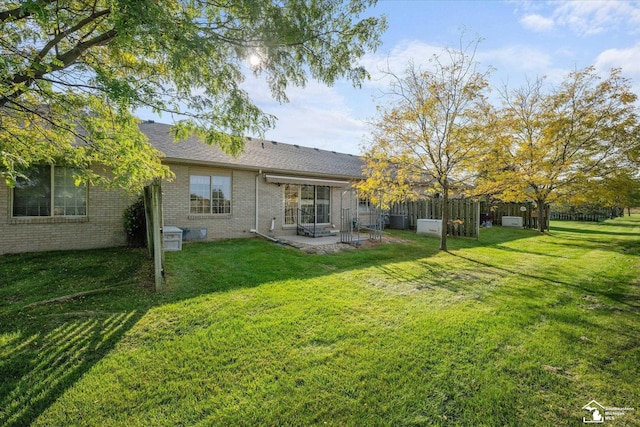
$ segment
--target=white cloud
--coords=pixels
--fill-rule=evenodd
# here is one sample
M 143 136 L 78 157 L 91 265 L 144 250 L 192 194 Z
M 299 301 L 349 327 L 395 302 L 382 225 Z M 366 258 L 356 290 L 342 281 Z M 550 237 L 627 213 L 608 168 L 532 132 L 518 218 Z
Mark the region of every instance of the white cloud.
M 527 73 L 546 75 L 553 72 L 553 54 L 547 50 L 520 44 L 509 45 L 498 49 L 483 50 L 481 43 L 474 59 L 480 63 L 480 69 L 491 66 L 497 69 L 498 74 L 506 72 L 523 75 Z M 381 70 L 391 69 L 394 73 L 402 74 L 410 61 L 419 66 L 428 67 L 429 61 L 433 56 L 443 52 L 443 47 L 417 41 L 405 41 L 393 48 L 387 55 L 379 54 L 367 56 L 362 64 L 372 73 L 372 79 L 369 85 L 378 88 L 388 88 L 389 80 Z
M 618 30 L 636 32 L 636 27 L 640 22 L 640 4 L 636 1 L 628 1 L 606 0 L 604 1 L 575 1 L 563 2 L 554 10 L 553 17 L 557 24 L 568 27 L 577 34 L 589 36 L 613 30 Z
M 385 54 L 383 53 L 369 54 L 364 57 L 361 63 L 371 74 L 371 80 L 365 84 L 369 86 L 380 88 L 387 88 L 389 84 L 389 79 L 385 72 L 390 71 L 397 74 L 402 74 L 410 61 L 419 66 L 426 66 L 433 56 L 443 52 L 443 47 L 430 44 L 421 41 L 413 40 L 406 40 L 394 46 L 393 49 Z
M 580 36 L 590 36 L 607 32 L 617 31 L 624 33 L 637 33 L 640 22 L 640 2 L 627 0 L 574 0 L 559 2 L 550 1 L 546 2 L 517 2 L 516 13 L 523 13 L 520 22 L 524 28 L 536 32 L 548 32 L 565 27 Z
M 540 15 L 536 14 L 532 14 L 524 16 L 520 19 L 520 23 L 527 29 L 536 32 L 548 32 L 554 29 L 554 23 L 553 19 L 544 17 Z
M 340 107 L 344 105 L 345 100 L 343 95 L 334 87 L 330 87 L 322 83 L 311 79 L 304 88 L 297 87 L 293 87 L 287 91 L 287 93 L 290 103 L 295 104 L 301 102 L 307 105 L 310 104 L 330 105 L 334 107 Z
M 362 138 L 367 129 L 364 121 L 355 118 L 351 115 L 333 108 L 331 105 L 311 106 L 306 103 L 301 103 L 294 105 L 283 106 L 271 112 L 278 116 L 278 122 L 276 128 L 267 132 L 266 138 L 281 142 L 353 154 L 358 154 Z
M 478 59 L 484 63 L 490 64 L 498 69 L 513 70 L 527 72 L 541 72 L 547 70 L 551 67 L 553 60 L 551 56 L 547 51 L 523 45 L 510 45 L 502 48 L 485 51 L 478 54 Z
M 348 84 L 338 84 L 334 87 L 329 87 L 316 81 L 309 81 L 304 88 L 292 87 L 286 91 L 290 102 L 281 104 L 273 99 L 265 82 L 254 79 L 250 79 L 242 85 L 255 103 L 265 112 L 277 117 L 276 128 L 266 132 L 265 138 L 281 142 L 354 154 L 359 154 L 359 146 L 366 127 L 363 120 L 358 118 L 350 106 L 346 96 L 361 97 L 366 97 L 366 94 L 350 88 Z
M 304 87 L 290 86 L 285 91 L 289 102 L 282 105 L 293 104 L 301 101 L 307 104 L 315 102 L 320 102 L 324 104 L 340 105 L 344 103 L 344 96 L 334 87 L 330 87 L 315 80 L 309 80 Z M 273 97 L 265 79 L 251 77 L 240 85 L 249 95 L 252 101 L 262 106 L 276 106 L 280 105 Z
M 597 57 L 594 66 L 599 74 L 606 78 L 612 68 L 621 68 L 623 76 L 630 79 L 631 88 L 634 93 L 640 94 L 640 63 L 637 58 L 640 58 L 640 41 L 633 46 L 625 48 L 611 48 L 601 52 Z
M 554 53 L 544 48 L 538 48 L 524 44 L 514 44 L 495 49 L 483 50 L 484 45 L 480 44 L 475 58 L 480 64 L 480 70 L 492 66 L 495 70 L 491 76 L 494 89 L 502 89 L 505 84 L 512 88 L 525 84 L 527 78 L 534 80 L 539 77 L 545 77 L 549 83 L 556 83 L 562 80 L 569 70 L 557 67 L 554 62 Z M 389 86 L 389 78 L 381 71 L 390 68 L 394 73 L 402 74 L 408 63 L 411 59 L 415 64 L 426 68 L 430 58 L 443 52 L 443 47 L 418 41 L 405 41 L 395 46 L 387 55 L 380 54 L 366 56 L 364 64 L 372 74 L 372 81 L 368 84 L 373 93 L 376 89 L 379 96 Z
M 614 48 L 603 51 L 597 58 L 595 64 L 596 69 L 600 71 L 606 71 L 612 68 L 621 68 L 626 75 L 633 74 L 640 78 L 640 61 L 637 60 L 640 58 L 640 42 L 633 47 L 621 49 L 617 48 Z

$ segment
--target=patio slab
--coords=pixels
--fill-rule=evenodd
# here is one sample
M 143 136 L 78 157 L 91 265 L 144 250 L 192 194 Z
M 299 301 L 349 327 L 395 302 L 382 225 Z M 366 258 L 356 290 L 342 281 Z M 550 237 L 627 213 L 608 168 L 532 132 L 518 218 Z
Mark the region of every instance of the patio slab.
M 295 243 L 306 246 L 315 246 L 334 245 L 340 243 L 340 237 L 338 233 L 337 235 L 329 236 L 318 237 L 314 238 L 305 236 L 296 235 L 278 236 L 274 236 L 277 240 L 290 243 Z

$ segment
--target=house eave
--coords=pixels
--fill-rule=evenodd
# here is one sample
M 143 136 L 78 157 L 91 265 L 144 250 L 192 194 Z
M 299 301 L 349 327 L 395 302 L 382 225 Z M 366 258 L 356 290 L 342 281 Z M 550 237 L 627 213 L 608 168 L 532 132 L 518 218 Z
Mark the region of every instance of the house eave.
M 168 157 L 163 157 L 162 162 L 164 163 L 186 165 L 201 166 L 230 169 L 249 171 L 260 172 L 267 174 L 278 174 L 287 176 L 306 177 L 310 179 L 325 180 L 335 180 L 336 182 L 349 181 L 358 181 L 363 179 L 363 176 L 340 175 L 326 174 L 288 169 L 272 168 L 266 168 L 257 166 L 249 165 L 234 164 L 222 162 L 213 162 L 180 158 Z
M 341 180 L 321 178 L 311 177 L 292 176 L 284 175 L 265 174 L 266 181 L 270 183 L 285 184 L 317 185 L 322 186 L 326 186 L 342 188 L 346 188 L 350 186 L 351 182 L 347 180 Z

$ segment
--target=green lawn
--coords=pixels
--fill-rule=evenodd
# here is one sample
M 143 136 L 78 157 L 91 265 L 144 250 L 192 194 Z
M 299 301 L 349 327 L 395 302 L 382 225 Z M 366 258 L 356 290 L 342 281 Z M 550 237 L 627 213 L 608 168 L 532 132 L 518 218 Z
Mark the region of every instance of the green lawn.
M 449 253 L 439 253 L 437 239 L 421 237 L 409 232 L 392 232 L 402 242 L 328 255 L 313 255 L 258 239 L 185 244 L 182 252 L 167 253 L 168 288 L 158 295 L 150 291 L 150 267 L 143 251 L 121 249 L 0 256 L 0 425 L 72 426 L 231 425 L 354 425 L 578 426 L 589 413 L 581 408 L 593 399 L 606 406 L 638 409 L 605 424 L 640 426 L 640 215 L 597 224 L 553 222 L 550 234 L 496 227 L 482 231 L 480 240 L 451 239 Z M 61 303 L 29 305 L 53 297 L 107 287 L 114 289 Z

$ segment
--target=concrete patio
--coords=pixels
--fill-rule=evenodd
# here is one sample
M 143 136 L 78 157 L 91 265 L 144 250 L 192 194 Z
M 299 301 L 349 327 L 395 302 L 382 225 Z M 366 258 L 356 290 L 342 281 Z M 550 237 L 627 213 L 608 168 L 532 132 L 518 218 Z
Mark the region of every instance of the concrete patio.
M 296 235 L 276 236 L 274 237 L 279 241 L 284 242 L 295 245 L 296 244 L 307 246 L 315 246 L 334 245 L 340 243 L 340 237 L 338 232 L 337 234 L 329 236 L 316 237 L 316 238 L 305 236 Z

